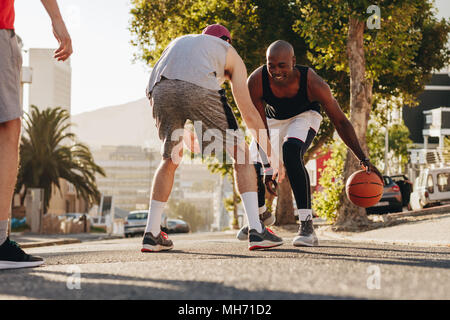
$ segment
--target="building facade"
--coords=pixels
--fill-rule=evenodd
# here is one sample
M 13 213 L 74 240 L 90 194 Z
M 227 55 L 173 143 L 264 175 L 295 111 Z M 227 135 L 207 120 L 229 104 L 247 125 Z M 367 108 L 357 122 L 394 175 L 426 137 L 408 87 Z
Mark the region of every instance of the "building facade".
M 429 84 L 425 86 L 425 90 L 419 97 L 419 105 L 415 107 L 403 106 L 403 119 L 410 132 L 410 137 L 415 144 L 409 149 L 410 157 L 408 172 L 409 178 L 414 181 L 421 169 L 428 168 L 450 166 L 450 147 L 445 145 L 445 138 L 450 135 L 450 74 L 447 72 L 438 72 L 433 74 L 432 78 Z
M 48 108 L 61 107 L 67 110 L 70 115 L 71 109 L 71 69 L 70 58 L 63 62 L 57 61 L 53 58 L 54 53 L 54 49 L 29 48 L 29 64 L 32 74 L 32 80 L 29 89 L 29 105 L 35 105 L 41 110 Z
M 153 150 L 134 146 L 102 146 L 101 148 L 92 150 L 93 156 L 96 163 L 104 169 L 107 176 L 103 177 L 99 175 L 96 176 L 98 188 L 102 194 L 113 197 L 114 206 L 128 211 L 148 209 L 153 176 L 159 163 L 159 153 Z M 178 187 L 175 184 L 174 188 Z

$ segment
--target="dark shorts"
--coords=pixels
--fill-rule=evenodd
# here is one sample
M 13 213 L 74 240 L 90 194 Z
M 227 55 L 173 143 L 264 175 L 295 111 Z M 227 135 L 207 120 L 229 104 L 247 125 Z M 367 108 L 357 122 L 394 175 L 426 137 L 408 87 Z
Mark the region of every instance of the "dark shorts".
M 177 157 L 180 150 L 178 146 L 182 146 L 184 127 L 187 120 L 192 120 L 203 157 L 212 153 L 216 154 L 226 151 L 231 152 L 230 148 L 237 145 L 242 149 L 243 134 L 239 129 L 231 108 L 228 104 L 226 99 L 224 90 L 218 91 L 203 88 L 191 83 L 185 81 L 168 79 L 163 78 L 153 89 L 151 95 L 151 99 L 153 99 L 153 116 L 156 121 L 156 125 L 159 133 L 159 137 L 163 143 L 162 148 L 162 155 L 165 159 Z

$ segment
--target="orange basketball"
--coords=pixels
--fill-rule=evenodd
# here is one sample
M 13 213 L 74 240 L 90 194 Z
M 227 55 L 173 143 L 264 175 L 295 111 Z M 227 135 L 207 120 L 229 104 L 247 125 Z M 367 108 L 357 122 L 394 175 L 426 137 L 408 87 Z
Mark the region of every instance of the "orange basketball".
M 383 194 L 383 183 L 380 179 L 378 175 L 372 172 L 368 173 L 364 170 L 360 170 L 355 172 L 347 179 L 346 188 L 346 193 L 349 200 L 356 205 L 365 208 L 370 207 L 378 203 L 381 198 Z

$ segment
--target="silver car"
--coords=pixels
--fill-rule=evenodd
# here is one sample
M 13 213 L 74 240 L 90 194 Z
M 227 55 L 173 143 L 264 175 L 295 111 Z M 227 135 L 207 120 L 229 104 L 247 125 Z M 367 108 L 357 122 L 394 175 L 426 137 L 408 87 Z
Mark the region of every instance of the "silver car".
M 146 227 L 148 214 L 148 210 L 139 210 L 130 212 L 125 222 L 124 231 L 125 237 L 129 237 L 137 235 L 143 235 Z M 161 230 L 167 230 L 167 216 L 163 213 L 161 221 Z

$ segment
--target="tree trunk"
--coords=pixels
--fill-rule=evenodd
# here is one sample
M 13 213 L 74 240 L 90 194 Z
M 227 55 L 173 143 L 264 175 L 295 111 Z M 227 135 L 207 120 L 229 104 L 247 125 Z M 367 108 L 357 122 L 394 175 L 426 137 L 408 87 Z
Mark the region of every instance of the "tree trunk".
M 365 71 L 365 57 L 363 41 L 365 22 L 350 17 L 347 44 L 347 53 L 350 71 L 350 120 L 354 127 L 362 149 L 367 154 L 368 149 L 366 139 L 367 126 L 372 102 L 372 87 L 373 81 L 366 78 Z M 354 205 L 349 201 L 345 194 L 344 189 L 339 198 L 340 204 L 337 214 L 335 228 L 339 230 L 359 230 L 368 225 L 369 221 L 367 217 L 365 209 Z M 344 168 L 344 182 L 355 171 L 361 169 L 359 162 L 350 150 L 348 150 Z
M 294 214 L 293 200 L 291 187 L 287 176 L 278 186 L 278 194 L 276 210 L 276 225 L 280 225 L 295 224 L 296 222 Z

